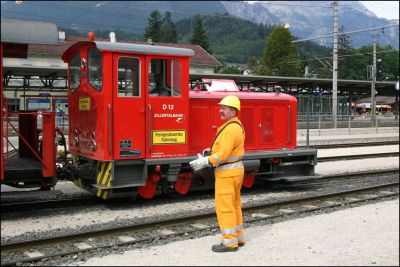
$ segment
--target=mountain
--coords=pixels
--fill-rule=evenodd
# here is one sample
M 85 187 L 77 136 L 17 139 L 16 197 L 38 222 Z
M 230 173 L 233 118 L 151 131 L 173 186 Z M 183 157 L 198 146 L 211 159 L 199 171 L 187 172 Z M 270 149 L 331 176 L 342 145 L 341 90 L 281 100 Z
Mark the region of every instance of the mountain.
M 332 34 L 333 30 L 333 9 L 330 1 L 262 1 L 251 4 L 240 4 L 230 1 L 222 1 L 222 3 L 231 15 L 254 21 L 258 23 L 277 24 L 277 23 L 282 25 L 289 24 L 291 33 L 300 38 L 308 38 Z M 339 25 L 344 27 L 344 32 L 377 27 L 387 25 L 398 24 L 398 20 L 390 20 L 379 18 L 357 1 L 339 1 Z M 395 47 L 399 47 L 399 27 L 394 27 L 379 32 L 378 43 L 383 46 L 390 44 Z M 350 34 L 350 39 L 354 47 L 358 47 L 372 43 L 371 32 Z M 332 38 L 314 40 L 319 44 L 331 46 L 333 42 Z M 263 15 L 254 16 L 254 10 Z
M 272 24 L 289 24 L 292 34 L 300 38 L 307 38 L 331 34 L 333 30 L 333 13 L 330 1 L 266 1 L 250 3 L 242 1 L 24 1 L 18 6 L 15 1 L 1 1 L 1 14 L 3 18 L 25 19 L 55 22 L 60 28 L 70 28 L 77 31 L 84 32 L 98 30 L 109 31 L 118 29 L 135 33 L 139 35 L 143 33 L 143 29 L 147 26 L 147 22 L 150 12 L 157 9 L 162 13 L 169 10 L 174 22 L 200 14 L 212 15 L 225 13 L 257 23 Z M 339 25 L 344 26 L 344 31 L 350 31 L 398 23 L 398 21 L 378 18 L 357 1 L 339 1 Z M 395 47 L 399 48 L 399 28 L 396 27 L 379 31 L 378 43 L 383 46 L 390 44 Z M 371 32 L 350 34 L 351 44 L 355 47 L 372 44 Z M 321 44 L 331 46 L 332 38 L 314 40 Z

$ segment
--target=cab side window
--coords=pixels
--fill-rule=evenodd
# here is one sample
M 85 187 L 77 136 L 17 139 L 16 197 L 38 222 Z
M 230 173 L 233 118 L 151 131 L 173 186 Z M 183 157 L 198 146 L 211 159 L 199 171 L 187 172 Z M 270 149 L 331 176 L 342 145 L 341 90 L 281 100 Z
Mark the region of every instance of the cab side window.
M 159 96 L 164 97 L 177 96 L 181 96 L 181 66 L 180 61 L 176 60 L 164 59 L 152 59 L 149 68 L 149 86 L 148 91 L 150 96 Z
M 118 61 L 118 96 L 123 97 L 140 97 L 140 87 L 139 89 L 140 81 L 140 62 L 138 58 L 125 57 L 121 57 Z
M 80 74 L 81 68 L 80 63 L 81 65 L 81 60 L 79 52 L 75 55 L 74 55 L 70 62 L 69 71 L 69 77 L 70 93 L 72 93 L 79 87 L 80 83 Z
M 90 85 L 96 89 L 99 92 L 102 88 L 102 69 L 103 71 L 102 64 L 102 54 L 99 50 L 94 48 L 90 48 L 88 54 L 88 76 Z

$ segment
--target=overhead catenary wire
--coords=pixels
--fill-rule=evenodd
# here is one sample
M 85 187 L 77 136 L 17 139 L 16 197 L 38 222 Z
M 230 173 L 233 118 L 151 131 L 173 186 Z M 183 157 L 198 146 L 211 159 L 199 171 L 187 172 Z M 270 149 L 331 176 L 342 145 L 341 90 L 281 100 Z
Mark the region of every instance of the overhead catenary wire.
M 338 33 L 339 37 L 341 35 L 345 35 L 357 33 L 364 32 L 373 31 L 388 28 L 397 27 L 400 25 L 398 24 L 394 24 L 392 25 L 388 25 L 376 27 L 364 29 L 357 30 L 346 32 L 342 32 Z M 319 39 L 333 37 L 333 33 L 329 35 L 321 36 L 309 38 L 295 40 L 291 42 L 295 43 Z
M 368 53 L 364 53 L 350 54 L 342 55 L 338 56 L 338 58 L 347 57 L 366 55 L 370 55 L 374 53 L 372 52 L 366 52 Z M 317 59 L 309 58 L 311 59 L 307 59 L 294 61 L 286 62 L 289 64 L 293 64 L 298 62 L 309 61 L 314 61 Z M 381 53 L 386 53 L 390 52 L 399 51 L 398 49 L 390 49 L 392 50 L 377 51 L 376 54 Z M 319 59 L 330 59 L 333 57 L 331 56 L 328 56 L 324 57 L 319 57 Z

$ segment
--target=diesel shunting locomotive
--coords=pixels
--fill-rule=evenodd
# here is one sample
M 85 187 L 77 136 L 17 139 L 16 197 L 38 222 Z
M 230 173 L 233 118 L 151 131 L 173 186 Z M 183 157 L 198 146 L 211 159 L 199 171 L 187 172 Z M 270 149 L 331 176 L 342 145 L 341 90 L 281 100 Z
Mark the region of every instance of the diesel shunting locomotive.
M 312 148 L 298 148 L 296 144 L 296 127 L 297 101 L 295 97 L 283 93 L 242 91 L 229 81 L 204 79 L 191 89 L 189 79 L 189 61 L 194 52 L 188 49 L 155 45 L 97 41 L 93 39 L 76 43 L 64 52 L 62 58 L 69 66 L 68 76 L 69 84 L 68 100 L 69 104 L 69 152 L 72 153 L 74 166 L 71 178 L 78 186 L 95 193 L 100 197 L 105 199 L 122 195 L 139 195 L 144 198 L 151 198 L 156 194 L 172 190 L 185 195 L 188 191 L 213 187 L 213 179 L 212 170 L 206 169 L 196 173 L 188 164 L 200 152 L 211 145 L 217 129 L 222 123 L 219 116 L 219 102 L 225 95 L 235 95 L 240 99 L 242 108 L 238 115 L 245 129 L 245 154 L 242 160 L 245 168 L 244 187 L 248 188 L 268 180 L 298 181 L 315 177 L 313 168 L 317 162 L 317 151 Z

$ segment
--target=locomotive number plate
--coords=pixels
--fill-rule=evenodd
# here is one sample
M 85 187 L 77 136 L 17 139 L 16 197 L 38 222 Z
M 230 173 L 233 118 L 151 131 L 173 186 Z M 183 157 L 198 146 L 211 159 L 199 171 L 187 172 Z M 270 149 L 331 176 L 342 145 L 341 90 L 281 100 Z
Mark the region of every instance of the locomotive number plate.
M 186 142 L 186 131 L 184 130 L 171 130 L 169 131 L 152 131 L 152 144 L 185 144 Z

